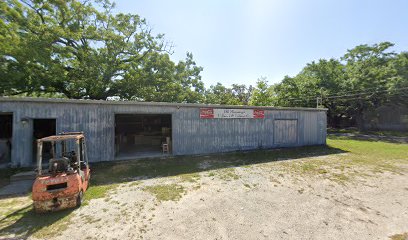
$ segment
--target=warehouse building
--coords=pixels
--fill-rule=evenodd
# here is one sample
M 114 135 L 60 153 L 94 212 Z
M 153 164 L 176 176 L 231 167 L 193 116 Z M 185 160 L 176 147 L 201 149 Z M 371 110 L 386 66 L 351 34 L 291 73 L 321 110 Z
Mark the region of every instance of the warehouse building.
M 308 145 L 321 145 L 326 143 L 326 109 L 298 108 L 287 108 L 215 105 L 176 103 L 159 103 L 120 101 L 77 100 L 33 98 L 14 98 L 0 97 L 0 165 L 25 166 L 31 166 L 35 163 L 36 149 L 36 139 L 62 132 L 77 131 L 83 131 L 87 139 L 88 156 L 91 162 L 106 161 L 141 158 L 151 156 L 207 154 L 212 153 L 245 150 L 303 146 Z M 43 151 L 48 151 L 45 145 Z

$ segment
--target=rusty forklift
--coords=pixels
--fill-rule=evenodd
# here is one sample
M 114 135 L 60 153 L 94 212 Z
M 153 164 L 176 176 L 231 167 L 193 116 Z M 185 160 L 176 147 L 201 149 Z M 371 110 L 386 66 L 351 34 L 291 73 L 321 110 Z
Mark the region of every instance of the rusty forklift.
M 70 208 L 79 207 L 83 201 L 84 194 L 88 187 L 90 178 L 90 168 L 88 162 L 85 137 L 83 132 L 64 132 L 57 135 L 47 137 L 37 140 L 37 161 L 36 178 L 33 184 L 32 191 L 33 206 L 36 212 L 47 212 L 60 210 Z M 43 164 L 43 144 L 48 142 L 51 146 L 51 157 L 48 163 Z

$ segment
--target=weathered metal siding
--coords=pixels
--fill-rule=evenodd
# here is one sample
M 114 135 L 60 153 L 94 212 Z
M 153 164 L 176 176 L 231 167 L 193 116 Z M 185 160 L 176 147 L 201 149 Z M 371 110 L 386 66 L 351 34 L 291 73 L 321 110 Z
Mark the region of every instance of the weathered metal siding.
M 199 119 L 199 108 L 194 109 L 184 109 L 173 116 L 173 132 L 174 154 L 198 154 L 242 150 L 283 147 L 291 147 L 309 145 L 316 145 L 325 144 L 326 134 L 326 115 L 325 111 L 299 111 L 277 110 L 265 110 L 265 119 Z M 279 120 L 297 120 L 297 132 L 289 131 L 292 134 L 296 134 L 296 141 L 292 141 L 286 144 L 275 143 L 274 138 L 274 119 Z M 280 128 L 279 131 L 287 131 L 290 129 Z
M 13 113 L 12 163 L 16 165 L 27 166 L 32 163 L 33 129 L 33 118 L 56 118 L 57 132 L 68 131 L 84 131 L 86 135 L 90 162 L 114 160 L 114 128 L 115 114 L 147 114 L 151 113 L 172 114 L 173 154 L 177 155 L 200 154 L 240 150 L 325 144 L 326 134 L 326 112 L 321 110 L 312 111 L 292 110 L 265 110 L 265 119 L 200 119 L 199 114 L 200 108 L 191 106 L 175 106 L 130 104 L 102 103 L 63 102 L 37 101 L 33 102 L 27 101 L 8 101 L 0 99 L 0 112 L 8 112 Z M 297 120 L 296 141 L 286 144 L 274 144 L 274 120 L 286 120 Z M 21 123 L 24 118 L 30 120 L 25 124 Z M 287 129 L 281 127 L 278 131 L 286 131 Z
M 298 120 L 296 119 L 275 119 L 273 125 L 274 123 L 274 144 L 277 145 L 296 144 L 298 141 Z
M 12 158 L 13 163 L 25 166 L 31 164 L 33 157 L 33 119 L 40 118 L 56 118 L 56 132 L 69 131 L 84 131 L 88 140 L 88 145 L 89 156 L 92 156 L 90 160 L 105 159 L 109 159 L 112 155 L 112 149 L 109 147 L 112 141 L 113 135 L 111 124 L 113 123 L 113 115 L 109 113 L 106 109 L 98 105 L 79 105 L 55 103 L 26 103 L 13 102 L 9 103 L 1 103 L 1 111 L 6 112 L 13 112 L 13 121 Z M 28 119 L 28 123 L 24 124 L 20 119 Z
M 237 150 L 243 150 L 259 148 L 263 146 L 264 135 L 265 135 L 263 120 L 255 119 L 200 119 L 199 114 L 199 108 L 188 108 L 182 109 L 173 116 L 173 136 L 174 154 L 196 154 L 218 152 Z

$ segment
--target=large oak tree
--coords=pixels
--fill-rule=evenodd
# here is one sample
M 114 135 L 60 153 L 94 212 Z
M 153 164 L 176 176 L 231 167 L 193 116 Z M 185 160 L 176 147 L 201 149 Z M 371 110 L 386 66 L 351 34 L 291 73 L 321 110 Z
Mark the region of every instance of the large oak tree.
M 112 14 L 114 4 L 106 0 L 94 1 L 62 0 L 8 0 L 0 2 L 0 95 L 16 95 L 21 94 L 30 95 L 57 94 L 70 98 L 105 99 L 109 96 L 119 96 L 125 99 L 131 99 L 155 101 L 194 102 L 201 101 L 204 88 L 200 75 L 202 68 L 197 66 L 193 59 L 192 54 L 188 53 L 185 61 L 174 63 L 169 56 L 171 47 L 165 40 L 163 35 L 153 35 L 145 19 L 133 14 Z

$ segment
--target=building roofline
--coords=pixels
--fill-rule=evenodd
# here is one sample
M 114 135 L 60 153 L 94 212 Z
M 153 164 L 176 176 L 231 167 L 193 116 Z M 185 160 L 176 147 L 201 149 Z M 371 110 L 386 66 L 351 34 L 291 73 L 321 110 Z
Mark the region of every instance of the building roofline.
M 64 103 L 81 104 L 116 105 L 125 105 L 148 106 L 161 106 L 178 107 L 201 108 L 221 108 L 244 109 L 253 109 L 276 110 L 281 110 L 304 111 L 327 111 L 327 108 L 314 108 L 292 107 L 284 107 L 262 106 L 254 106 L 232 105 L 206 104 L 194 103 L 180 103 L 158 102 L 149 102 L 127 101 L 116 101 L 94 100 L 66 99 L 62 98 L 45 98 L 23 97 L 0 97 L 0 102 L 28 102 L 51 103 Z

